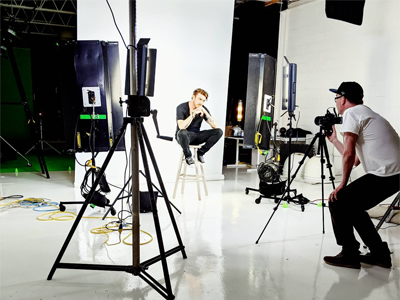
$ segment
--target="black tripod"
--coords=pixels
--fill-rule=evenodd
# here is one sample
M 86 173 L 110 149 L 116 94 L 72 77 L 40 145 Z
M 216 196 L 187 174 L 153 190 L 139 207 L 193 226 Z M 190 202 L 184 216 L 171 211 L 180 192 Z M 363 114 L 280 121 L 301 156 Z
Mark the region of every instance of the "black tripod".
M 332 183 L 333 189 L 335 189 L 334 179 L 332 172 L 327 145 L 326 142 L 326 135 L 324 132 L 322 127 L 320 127 L 320 131 L 314 137 L 308 148 L 305 153 L 304 156 L 300 162 L 298 167 L 292 177 L 285 191 L 277 204 L 273 209 L 274 210 L 268 221 L 256 242 L 257 245 L 259 241 L 265 230 L 278 208 L 282 200 L 286 199 L 285 194 L 290 192 L 290 185 L 295 178 L 297 174 L 309 153 L 312 151 L 314 143 L 318 140 L 318 149 L 317 153 L 320 153 L 321 171 L 321 177 L 322 199 L 322 217 L 323 233 L 325 233 L 324 218 L 324 209 L 325 205 L 324 200 L 324 181 L 325 177 L 324 172 L 324 167 L 325 162 L 324 155 L 325 152 L 326 161 L 326 165 L 329 170 L 330 175 L 329 179 Z M 304 202 L 305 198 L 299 195 L 299 201 Z
M 171 207 L 148 137 L 143 124 L 143 117 L 126 117 L 110 150 L 83 205 L 82 206 L 49 274 L 47 279 L 51 280 L 57 268 L 114 271 L 123 271 L 140 277 L 161 295 L 166 299 L 174 299 L 168 269 L 166 258 L 175 253 L 181 251 L 183 258 L 187 258 L 186 254 Z M 138 154 L 137 143 L 139 141 L 140 151 L 146 176 L 146 180 L 151 202 L 153 217 L 157 238 L 160 255 L 140 263 L 139 234 L 139 199 L 137 182 L 139 173 L 131 175 L 136 177 L 132 185 L 132 213 L 133 261 L 132 265 L 108 265 L 65 263 L 60 262 L 86 209 L 92 199 L 98 185 L 110 161 L 115 150 L 126 130 L 127 124 L 131 124 L 132 138 L 132 153 L 133 159 L 132 163 L 133 167 L 138 167 Z M 179 245 L 165 252 L 159 219 L 152 185 L 146 152 L 147 149 L 160 185 L 165 202 Z M 146 271 L 151 265 L 161 260 L 164 278 L 166 288 L 150 275 Z
M 45 144 L 49 147 L 56 152 L 61 155 L 61 152 L 60 152 L 55 148 L 49 144 L 45 139 L 44 141 L 43 132 L 43 123 L 42 119 L 43 117 L 41 113 L 39 115 L 39 127 L 40 141 L 39 139 L 40 146 L 42 151 L 46 149 L 44 149 L 44 144 Z M 36 147 L 36 144 L 32 146 L 25 154 L 26 155 Z

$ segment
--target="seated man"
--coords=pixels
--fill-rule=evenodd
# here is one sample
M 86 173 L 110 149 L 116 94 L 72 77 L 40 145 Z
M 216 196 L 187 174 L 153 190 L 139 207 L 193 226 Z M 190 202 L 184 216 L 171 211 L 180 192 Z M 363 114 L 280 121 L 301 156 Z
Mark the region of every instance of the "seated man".
M 204 106 L 203 106 L 208 97 L 208 93 L 202 89 L 198 88 L 193 93 L 191 101 L 185 102 L 177 106 L 177 110 L 176 115 L 177 123 L 176 140 L 182 147 L 185 157 L 186 163 L 190 165 L 195 163 L 190 150 L 189 145 L 198 145 L 204 143 L 204 144 L 198 151 L 198 159 L 201 163 L 205 163 L 203 155 L 209 151 L 211 147 L 215 145 L 221 137 L 223 133 L 221 129 L 217 128 L 217 123 L 211 116 L 209 110 Z M 214 129 L 204 130 L 200 131 L 201 124 L 203 119 Z

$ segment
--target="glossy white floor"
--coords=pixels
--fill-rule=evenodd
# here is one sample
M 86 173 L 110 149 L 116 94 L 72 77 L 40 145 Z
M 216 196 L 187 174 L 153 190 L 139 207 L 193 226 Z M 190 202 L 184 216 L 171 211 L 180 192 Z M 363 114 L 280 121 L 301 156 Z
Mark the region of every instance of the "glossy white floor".
M 187 259 L 183 259 L 180 251 L 168 257 L 168 265 L 173 293 L 177 299 L 227 299 L 232 300 L 255 299 L 381 299 L 399 299 L 400 271 L 400 227 L 392 227 L 379 231 L 394 252 L 392 269 L 363 265 L 360 270 L 333 267 L 325 264 L 322 259 L 324 255 L 336 255 L 341 249 L 336 246 L 330 222 L 329 210 L 325 210 L 325 234 L 322 234 L 322 208 L 315 205 L 307 204 L 303 213 L 298 205 L 290 203 L 288 208 L 279 207 L 259 242 L 255 243 L 271 214 L 275 205 L 274 200 L 264 199 L 257 205 L 254 201 L 259 193 L 251 192 L 245 195 L 245 187 L 258 187 L 258 174 L 244 169 L 224 169 L 225 181 L 208 181 L 209 196 L 198 201 L 194 183 L 189 183 L 183 196 L 178 196 L 173 202 L 183 213 L 174 213 L 187 254 Z M 1 251 L 1 282 L 0 299 L 164 299 L 141 278 L 124 272 L 57 269 L 51 281 L 46 280 L 51 268 L 74 221 L 39 221 L 35 218 L 44 213 L 25 208 L 13 208 L 0 211 Z M 103 225 L 106 221 L 84 218 L 81 222 L 61 262 L 129 265 L 132 261 L 131 247 L 126 245 L 104 246 L 105 236 L 90 233 L 91 229 Z M 26 197 L 48 198 L 54 201 L 81 200 L 79 190 L 72 188 L 73 175 L 66 172 L 51 172 L 51 179 L 46 179 L 35 173 L 1 174 L 0 196 L 20 194 Z M 166 251 L 177 246 L 177 240 L 163 201 L 159 198 L 159 214 Z M 295 182 L 292 186 L 309 199 L 314 200 L 321 198 L 321 186 Z M 141 247 L 141 262 L 159 254 L 156 240 Z M 155 236 L 152 213 L 141 214 L 141 228 Z M 160 262 L 149 267 L 148 272 L 164 285 L 164 281 Z M 98 208 L 88 209 L 85 216 L 103 216 L 104 210 Z M 72 204 L 66 209 L 76 213 L 80 207 Z M 166 184 L 167 191 L 172 199 L 173 184 Z M 118 242 L 118 234 L 111 235 L 110 243 Z M 325 197 L 331 190 L 331 185 L 325 185 Z M 394 225 L 385 223 L 383 227 Z M 148 238 L 143 234 L 143 241 Z

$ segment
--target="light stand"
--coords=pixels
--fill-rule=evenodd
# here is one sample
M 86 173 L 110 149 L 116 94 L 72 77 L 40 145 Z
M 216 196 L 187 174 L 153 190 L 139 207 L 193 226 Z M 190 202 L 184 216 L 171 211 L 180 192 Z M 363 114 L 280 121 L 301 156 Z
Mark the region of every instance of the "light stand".
M 39 133 L 40 137 L 39 141 L 42 152 L 44 149 L 44 144 L 45 144 L 53 150 L 57 152 L 57 153 L 61 155 L 61 154 L 57 149 L 52 146 L 45 140 L 44 141 L 43 132 L 43 123 L 42 119 L 43 117 L 40 112 L 39 117 Z M 26 155 L 35 148 L 36 145 L 34 145 L 24 154 Z
M 289 155 L 288 156 L 288 180 L 287 178 L 288 185 L 286 190 L 287 194 L 283 199 L 283 200 L 287 201 L 287 203 L 293 202 L 301 205 L 301 209 L 304 213 L 305 208 L 304 205 L 308 202 L 305 202 L 301 194 L 297 196 L 297 191 L 296 189 L 292 189 L 290 188 L 292 180 L 291 179 L 291 151 L 292 131 L 293 133 L 292 124 L 292 118 L 296 118 L 293 111 L 288 111 L 289 115 L 289 128 L 288 132 L 289 134 L 288 151 Z M 294 197 L 290 197 L 290 192 L 294 192 Z M 294 200 L 297 199 L 299 200 Z
M 45 174 L 47 178 L 50 178 L 46 163 L 41 149 L 39 143 L 40 139 L 38 131 L 38 127 L 33 118 L 29 107 L 27 98 L 20 73 L 18 67 L 14 52 L 14 48 L 11 35 L 11 28 L 6 28 L 6 32 L 4 40 L 4 45 L 7 49 L 7 51 L 10 62 L 14 75 L 17 86 L 27 121 L 27 123 L 31 128 L 31 132 L 34 132 L 35 148 L 42 174 Z M 28 161 L 28 166 L 30 164 Z
M 273 209 L 274 210 L 268 221 L 256 242 L 257 245 L 259 241 L 271 220 L 278 208 L 281 202 L 285 198 L 285 194 L 289 192 L 291 182 L 294 180 L 297 174 L 309 153 L 312 151 L 314 143 L 318 140 L 318 152 L 320 153 L 321 173 L 322 197 L 322 216 L 323 234 L 325 233 L 324 218 L 324 210 L 325 206 L 324 197 L 324 181 L 325 177 L 323 167 L 325 162 L 324 155 L 325 152 L 326 160 L 326 165 L 329 170 L 330 177 L 329 178 L 332 183 L 333 189 L 335 189 L 334 179 L 332 171 L 332 166 L 330 162 L 328 150 L 326 142 L 326 136 L 324 132 L 322 127 L 320 127 L 320 131 L 314 137 L 308 148 L 305 153 L 303 158 L 299 163 L 299 165 L 291 179 L 285 191 L 277 204 Z M 300 201 L 304 202 L 305 198 L 300 195 L 298 195 Z
M 146 65 L 147 59 L 143 50 L 147 50 L 148 39 L 140 47 L 142 56 L 139 71 L 141 80 L 137 85 L 136 74 L 136 63 L 135 54 L 131 48 L 135 48 L 136 10 L 136 0 L 129 0 L 130 28 L 130 42 L 128 48 L 128 65 L 127 72 L 129 85 L 127 107 L 129 117 L 125 117 L 122 125 L 87 197 L 78 214 L 47 279 L 51 280 L 57 268 L 114 271 L 122 271 L 130 273 L 141 278 L 167 300 L 174 299 L 167 264 L 167 257 L 180 251 L 184 259 L 187 257 L 172 210 L 170 202 L 157 165 L 156 160 L 143 124 L 143 116 L 150 116 L 150 101 L 145 95 L 145 88 L 146 71 L 142 68 Z M 131 177 L 132 189 L 131 193 L 132 197 L 131 213 L 132 217 L 132 265 L 105 265 L 89 264 L 61 263 L 61 260 L 84 213 L 91 201 L 114 152 L 125 132 L 128 124 L 131 124 L 131 158 L 132 164 Z M 139 149 L 141 155 L 151 204 L 159 251 L 159 255 L 141 263 L 140 258 L 140 225 L 139 220 L 140 212 L 139 207 L 140 203 L 139 180 Z M 169 250 L 165 251 L 156 202 L 151 179 L 146 150 L 150 156 L 165 202 L 179 245 Z M 146 272 L 150 265 L 161 261 L 165 287 Z
M 173 299 L 176 297 L 172 293 L 172 289 L 168 271 L 166 257 L 181 251 L 183 258 L 187 258 L 184 245 L 183 245 L 165 188 L 144 126 L 142 117 L 126 117 L 112 147 L 109 152 L 84 203 L 81 208 L 49 274 L 47 279 L 51 280 L 57 268 L 114 271 L 122 271 L 130 273 L 141 278 L 166 299 Z M 133 240 L 132 244 L 133 258 L 133 265 L 104 265 L 90 264 L 62 263 L 61 260 L 84 213 L 87 207 L 90 203 L 104 173 L 111 159 L 114 152 L 126 130 L 128 123 L 136 132 L 131 134 L 137 137 L 136 143 L 131 143 L 139 145 L 146 176 L 147 185 L 150 196 L 155 227 L 160 255 L 140 263 L 140 239 L 139 241 L 140 231 L 139 226 L 134 224 L 135 220 L 139 222 L 139 196 L 135 199 L 133 190 L 139 190 L 139 187 L 132 184 L 132 232 Z M 152 185 L 146 150 L 149 154 L 163 194 L 167 208 L 179 245 L 165 252 L 164 246 L 159 218 Z M 163 286 L 150 275 L 146 271 L 151 265 L 161 260 L 164 277 L 166 287 Z M 136 174 L 132 174 L 132 181 L 139 177 L 139 172 Z M 132 165 L 138 166 L 139 162 L 132 161 Z M 136 147 L 134 153 L 139 153 L 139 149 Z M 138 209 L 136 215 L 134 209 Z

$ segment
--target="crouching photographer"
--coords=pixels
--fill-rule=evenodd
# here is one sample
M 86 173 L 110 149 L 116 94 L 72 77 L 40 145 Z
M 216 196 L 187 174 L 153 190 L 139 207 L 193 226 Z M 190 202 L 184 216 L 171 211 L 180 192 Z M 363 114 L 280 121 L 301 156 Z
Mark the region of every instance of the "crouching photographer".
M 387 243 L 383 242 L 367 212 L 365 212 L 400 190 L 400 137 L 387 120 L 363 104 L 363 89 L 357 82 L 343 82 L 338 89 L 329 89 L 336 94 L 334 99 L 339 114 L 344 115 L 340 133 L 345 138 L 343 143 L 339 140 L 334 125 L 332 131 L 326 134 L 328 139 L 343 156 L 343 178 L 340 184 L 329 196 L 329 205 L 334 233 L 338 245 L 342 247 L 342 251 L 337 256 L 325 256 L 324 261 L 331 265 L 359 269 L 362 263 L 377 265 L 387 268 L 392 267 L 390 252 Z M 361 163 L 366 174 L 347 185 L 352 168 Z M 357 231 L 362 240 L 371 252 L 363 256 L 359 250 L 360 244 L 354 236 L 353 229 Z

